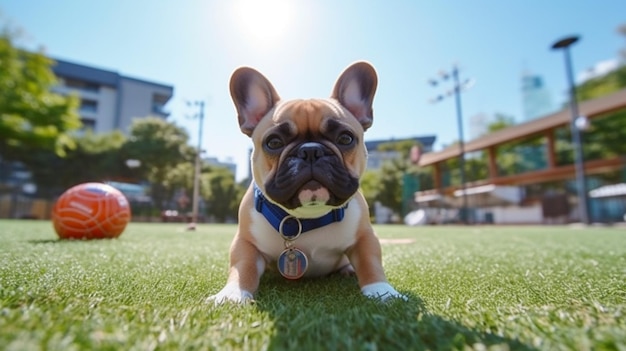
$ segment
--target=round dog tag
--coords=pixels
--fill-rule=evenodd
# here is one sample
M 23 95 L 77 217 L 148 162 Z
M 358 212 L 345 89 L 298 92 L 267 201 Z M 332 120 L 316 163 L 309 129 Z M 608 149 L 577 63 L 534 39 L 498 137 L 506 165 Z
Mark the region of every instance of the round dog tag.
M 308 259 L 304 253 L 300 250 L 296 248 L 288 248 L 282 252 L 278 258 L 277 264 L 279 272 L 287 279 L 298 279 L 304 275 L 308 267 Z

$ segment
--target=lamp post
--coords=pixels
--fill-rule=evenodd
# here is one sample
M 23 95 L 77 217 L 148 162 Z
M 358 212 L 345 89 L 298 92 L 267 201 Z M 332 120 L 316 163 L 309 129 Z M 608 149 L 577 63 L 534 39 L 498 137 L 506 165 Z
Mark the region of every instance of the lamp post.
M 463 129 L 462 107 L 460 94 L 463 88 L 469 87 L 472 82 L 470 79 L 466 79 L 463 83 L 460 82 L 458 66 L 454 64 L 450 73 L 443 71 L 439 73 L 441 80 L 446 81 L 451 78 L 453 81 L 453 86 L 452 90 L 448 90 L 445 95 L 438 95 L 429 101 L 432 103 L 436 103 L 454 94 L 459 138 L 459 147 L 460 151 L 459 160 L 459 167 L 461 180 L 462 202 L 463 200 L 461 221 L 465 224 L 469 224 L 468 213 L 468 202 L 466 190 L 465 159 L 464 134 Z M 435 79 L 431 79 L 428 81 L 431 86 L 435 87 L 439 84 L 439 80 Z
M 135 178 L 136 174 L 135 175 L 135 170 L 139 168 L 142 164 L 140 160 L 136 159 L 126 159 L 125 164 L 128 168 L 130 170 L 130 174 L 129 178 L 134 182 L 139 182 L 139 180 Z M 134 203 L 136 208 L 132 209 L 134 216 L 139 216 L 139 212 L 143 212 L 143 209 L 139 200 L 138 201 L 139 196 L 135 195 L 128 198 L 128 199 L 131 204 L 131 209 Z
M 550 48 L 554 50 L 563 50 L 567 77 L 569 86 L 570 104 L 571 113 L 570 126 L 575 156 L 575 168 L 577 189 L 579 201 L 578 202 L 581 222 L 585 224 L 590 224 L 587 203 L 587 193 L 585 181 L 583 151 L 582 147 L 581 132 L 579 125 L 582 125 L 581 120 L 579 113 L 576 94 L 576 88 L 574 82 L 572 65 L 570 53 L 570 46 L 579 40 L 579 36 L 569 36 L 555 42 Z
M 202 136 L 204 113 L 204 101 L 195 101 L 193 102 L 187 102 L 187 105 L 190 106 L 194 105 L 199 107 L 199 111 L 197 115 L 195 115 L 199 120 L 197 153 L 195 159 L 192 202 L 192 216 L 191 221 L 188 225 L 186 229 L 191 231 L 195 230 L 198 217 L 199 196 L 200 180 L 201 157 L 202 149 L 201 145 L 202 141 Z
M 127 159 L 125 162 L 126 166 L 130 169 L 132 170 L 137 168 L 141 166 L 141 161 L 137 159 Z

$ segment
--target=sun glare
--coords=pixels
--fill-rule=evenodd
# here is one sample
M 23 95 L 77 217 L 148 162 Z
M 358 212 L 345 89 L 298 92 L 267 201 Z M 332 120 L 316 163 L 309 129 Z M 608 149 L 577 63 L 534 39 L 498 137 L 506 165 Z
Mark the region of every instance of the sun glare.
M 267 42 L 277 40 L 282 38 L 288 30 L 293 14 L 292 2 L 288 0 L 240 0 L 235 3 L 235 21 L 245 35 L 256 41 Z

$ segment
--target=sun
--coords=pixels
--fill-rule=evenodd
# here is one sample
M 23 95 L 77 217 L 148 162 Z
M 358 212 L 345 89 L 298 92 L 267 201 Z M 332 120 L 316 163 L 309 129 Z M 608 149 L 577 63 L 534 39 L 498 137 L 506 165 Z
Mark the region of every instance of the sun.
M 288 0 L 239 0 L 234 3 L 234 10 L 235 22 L 242 31 L 242 34 L 249 37 L 255 41 L 259 41 L 265 43 L 280 39 L 287 33 L 294 14 L 292 2 Z

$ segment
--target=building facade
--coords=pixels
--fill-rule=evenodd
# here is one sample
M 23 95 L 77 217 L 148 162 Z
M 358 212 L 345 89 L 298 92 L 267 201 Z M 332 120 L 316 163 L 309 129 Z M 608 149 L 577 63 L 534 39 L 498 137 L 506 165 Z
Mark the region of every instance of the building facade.
M 418 137 L 400 139 L 389 139 L 365 141 L 365 145 L 368 152 L 367 169 L 370 170 L 379 170 L 385 162 L 400 157 L 399 153 L 394 150 L 388 151 L 380 150 L 379 146 L 384 144 L 393 143 L 401 143 L 409 141 L 413 142 L 421 147 L 420 151 L 422 154 L 433 151 L 433 148 L 436 138 L 435 136 L 420 136 Z
M 78 95 L 81 103 L 79 113 L 85 129 L 90 129 L 97 133 L 107 132 L 117 130 L 127 133 L 133 119 L 151 116 L 166 118 L 168 114 L 164 107 L 173 95 L 173 86 L 124 76 L 116 72 L 56 59 L 52 69 L 59 80 L 59 84 L 54 90 L 58 93 L 66 95 L 72 93 Z
M 164 118 L 168 116 L 165 106 L 173 95 L 173 86 L 124 76 L 116 72 L 56 59 L 52 69 L 60 83 L 52 91 L 63 95 L 74 94 L 80 98 L 79 114 L 85 130 L 90 129 L 97 134 L 117 130 L 127 134 L 134 119 L 152 116 Z M 49 218 L 50 210 L 50 202 L 46 199 L 38 199 L 34 197 L 37 190 L 31 179 L 31 174 L 25 166 L 18 162 L 7 162 L 0 159 L 0 218 Z
M 204 163 L 209 164 L 207 165 L 225 168 L 229 170 L 233 175 L 235 178 L 237 174 L 237 164 L 235 163 L 230 160 L 224 161 L 220 161 L 218 158 L 214 157 L 206 157 L 202 159 Z
M 481 153 L 482 157 L 470 160 L 477 165 L 476 177 L 469 177 L 464 185 L 459 178 L 453 176 L 457 166 L 450 162 L 458 158 L 461 152 L 457 144 L 440 151 L 424 154 L 418 165 L 430 171 L 432 181 L 415 193 L 415 201 L 427 214 L 429 223 L 444 223 L 458 221 L 460 210 L 467 199 L 470 222 L 479 223 L 516 224 L 525 223 L 532 224 L 573 222 L 582 220 L 580 202 L 586 201 L 591 222 L 623 222 L 626 211 L 626 157 L 620 147 L 622 143 L 611 143 L 611 139 L 604 139 L 609 134 L 616 140 L 626 140 L 626 130 L 622 127 L 626 117 L 626 89 L 579 103 L 580 114 L 588 117 L 592 127 L 583 133 L 582 149 L 587 152 L 582 166 L 586 194 L 580 199 L 571 141 L 571 110 L 567 108 L 536 119 L 502 129 L 466 143 L 463 150 L 467 153 Z M 602 153 L 592 152 L 601 148 L 612 151 Z

